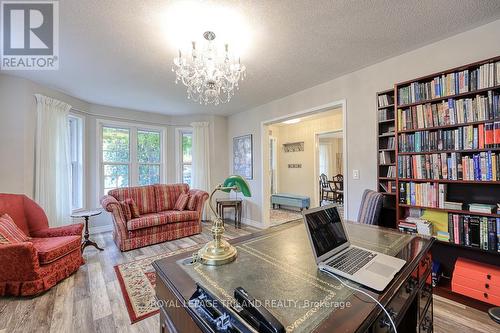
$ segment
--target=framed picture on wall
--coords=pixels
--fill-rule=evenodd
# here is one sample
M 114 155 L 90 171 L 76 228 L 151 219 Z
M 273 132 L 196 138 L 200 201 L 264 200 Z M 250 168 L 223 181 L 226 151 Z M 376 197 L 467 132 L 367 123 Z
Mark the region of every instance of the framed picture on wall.
M 246 135 L 233 138 L 233 174 L 240 175 L 247 179 L 253 179 L 253 158 L 252 135 L 250 134 Z

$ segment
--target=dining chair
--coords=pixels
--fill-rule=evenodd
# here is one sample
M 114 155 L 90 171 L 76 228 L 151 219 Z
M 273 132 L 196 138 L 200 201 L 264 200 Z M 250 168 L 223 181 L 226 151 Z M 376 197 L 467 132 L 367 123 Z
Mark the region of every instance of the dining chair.
M 343 197 L 344 199 L 343 192 L 343 176 L 342 174 L 338 174 L 333 177 L 334 191 L 334 197 L 335 202 L 339 203 L 343 203 Z
M 379 219 L 380 214 L 383 203 L 383 196 L 382 194 L 372 190 L 365 190 L 363 194 L 361 204 L 358 215 L 358 222 L 363 224 L 378 225 Z
M 335 197 L 335 193 L 333 188 L 332 188 L 327 176 L 323 173 L 320 176 L 319 182 L 320 188 L 320 200 L 319 205 L 321 206 L 323 201 L 334 201 Z

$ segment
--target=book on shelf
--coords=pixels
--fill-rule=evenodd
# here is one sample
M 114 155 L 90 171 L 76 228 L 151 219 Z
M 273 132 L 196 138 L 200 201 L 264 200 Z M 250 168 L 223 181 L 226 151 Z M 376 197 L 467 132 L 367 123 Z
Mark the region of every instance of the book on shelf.
M 464 93 L 472 92 L 476 90 L 493 87 L 500 84 L 500 62 L 495 63 L 489 63 L 478 66 L 478 68 L 459 71 L 453 73 L 443 74 L 425 82 L 413 82 L 408 85 L 398 89 L 398 105 L 414 103 L 431 99 Z
M 396 166 L 388 166 L 387 168 L 387 172 L 386 177 L 389 178 L 395 178 L 396 176 Z
M 455 244 L 472 247 L 494 252 L 500 252 L 500 218 L 496 217 L 489 217 L 470 215 L 448 213 L 448 225 L 449 241 Z
M 378 110 L 378 120 L 380 121 L 393 120 L 394 118 L 394 111 L 392 108 L 388 108 L 386 109 L 382 109 Z
M 476 203 L 470 203 L 469 206 L 469 211 L 472 212 L 481 213 L 485 213 L 489 214 L 496 213 L 497 209 L 497 206 L 495 205 L 484 204 Z
M 401 133 L 398 137 L 398 146 L 400 152 L 414 153 L 425 152 L 430 152 L 440 150 L 468 150 L 489 149 L 500 148 L 500 121 L 490 123 L 462 126 L 455 129 L 440 129 L 432 131 L 417 131 L 413 133 Z
M 432 208 L 439 208 L 439 199 L 437 195 L 437 190 L 438 184 L 434 183 L 425 183 L 405 182 L 401 182 L 400 185 L 399 199 L 400 203 L 408 205 L 417 206 L 427 207 Z
M 382 151 L 380 152 L 379 153 L 379 161 L 381 165 L 394 163 L 394 162 L 391 157 L 391 153 L 387 151 Z
M 463 203 L 461 202 L 444 201 L 443 206 L 444 209 L 458 210 L 462 210 L 464 207 Z
M 410 217 L 406 217 L 404 221 L 400 221 L 398 224 L 398 230 L 409 233 L 417 233 L 422 235 L 433 236 L 433 228 L 432 223 L 427 220 L 420 218 Z
M 470 155 L 471 156 L 456 152 L 448 153 L 432 154 L 398 155 L 398 178 L 407 178 L 427 180 L 446 180 L 483 181 L 500 181 L 500 153 L 493 153 L 491 150 Z
M 395 149 L 395 138 L 393 137 L 388 137 L 387 139 L 387 143 L 385 147 L 386 148 L 381 148 L 384 149 Z
M 405 108 L 398 108 L 397 113 L 397 126 L 399 131 L 406 130 L 423 129 L 431 127 L 458 125 L 466 123 L 492 120 L 500 118 L 500 109 L 499 104 L 500 96 L 498 92 L 492 91 L 488 91 L 486 96 L 478 95 L 473 98 L 455 99 L 450 99 L 436 103 L 431 103 L 421 104 Z
M 393 104 L 394 104 L 394 98 L 392 95 L 392 91 L 391 93 L 378 95 L 378 103 L 379 107 L 382 107 L 389 106 Z
M 437 231 L 436 234 L 436 238 L 441 241 L 445 242 L 449 242 L 450 238 L 450 234 L 448 232 L 442 231 Z

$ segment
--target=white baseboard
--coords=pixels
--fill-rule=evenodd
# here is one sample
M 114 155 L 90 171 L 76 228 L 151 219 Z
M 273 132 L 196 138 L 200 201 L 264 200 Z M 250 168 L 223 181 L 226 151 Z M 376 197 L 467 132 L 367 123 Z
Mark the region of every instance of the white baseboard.
M 260 229 L 264 229 L 264 227 L 261 222 L 256 221 L 248 218 L 243 218 L 242 220 L 242 224 L 244 224 Z
M 95 234 L 104 232 L 108 232 L 113 230 L 113 225 L 111 224 L 107 224 L 109 225 L 97 226 L 95 227 L 89 226 L 89 233 L 91 234 Z

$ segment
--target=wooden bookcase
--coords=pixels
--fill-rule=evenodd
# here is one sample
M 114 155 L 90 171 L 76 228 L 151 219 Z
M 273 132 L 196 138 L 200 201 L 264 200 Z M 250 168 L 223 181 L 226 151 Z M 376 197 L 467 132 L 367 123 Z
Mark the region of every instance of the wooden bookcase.
M 377 185 L 378 191 L 384 195 L 384 201 L 380 219 L 380 224 L 387 227 L 397 228 L 396 209 L 396 194 L 397 190 L 396 183 L 396 134 L 395 129 L 396 123 L 394 103 L 394 89 L 378 92 L 376 97 L 377 125 Z M 388 173 L 390 169 L 393 169 L 393 174 Z
M 465 71 L 471 72 L 483 65 L 500 61 L 500 56 L 493 58 L 484 60 L 422 77 L 408 81 L 399 83 L 394 86 L 396 142 L 395 159 L 397 169 L 396 178 L 396 215 L 398 223 L 407 217 L 411 208 L 440 212 L 473 216 L 500 217 L 500 210 L 495 213 L 479 213 L 471 212 L 465 207 L 461 209 L 431 208 L 418 205 L 412 205 L 402 201 L 400 191 L 402 183 L 425 183 L 434 184 L 435 196 L 439 199 L 439 185 L 443 183 L 446 188 L 445 200 L 466 203 L 482 203 L 494 205 L 500 202 L 500 181 L 432 179 L 417 179 L 410 177 L 401 177 L 399 172 L 404 167 L 400 163 L 399 156 L 407 156 L 411 158 L 415 155 L 426 155 L 446 153 L 459 153 L 463 157 L 485 152 L 499 153 L 500 147 L 476 149 L 468 149 L 456 150 L 450 149 L 440 150 L 436 149 L 423 152 L 414 152 L 402 151 L 399 140 L 405 134 L 411 134 L 424 131 L 434 132 L 448 130 L 453 130 L 469 125 L 480 126 L 500 120 L 499 116 L 483 120 L 464 122 L 458 124 L 402 129 L 398 124 L 404 120 L 400 118 L 398 109 L 403 110 L 423 105 L 440 103 L 451 99 L 455 100 L 480 96 L 486 96 L 490 93 L 500 94 L 500 82 L 494 82 L 491 87 L 465 91 L 440 97 L 430 98 L 423 100 L 401 103 L 398 94 L 401 88 L 409 87 L 413 83 L 430 83 L 434 78 L 449 74 Z M 443 276 L 451 278 L 455 262 L 458 257 L 463 257 L 482 262 L 496 265 L 500 265 L 500 252 L 462 245 L 444 241 L 436 240 L 433 250 L 433 259 L 440 262 Z M 455 300 L 484 311 L 492 305 L 463 296 L 452 292 L 450 285 L 451 280 L 442 279 L 441 284 L 434 289 L 435 293 Z M 427 120 L 428 124 L 434 124 L 433 120 Z M 431 161 L 430 168 L 434 167 Z M 420 95 L 425 94 L 419 90 Z

